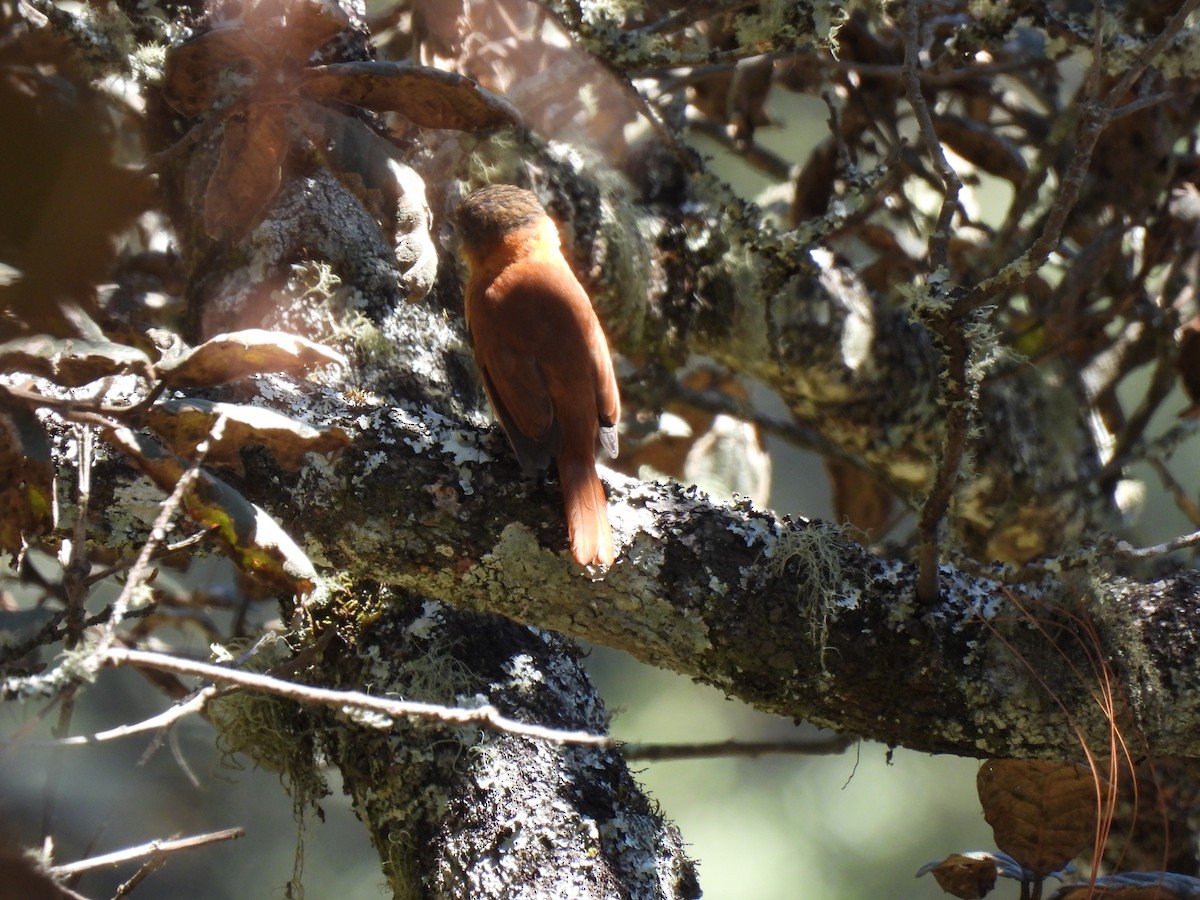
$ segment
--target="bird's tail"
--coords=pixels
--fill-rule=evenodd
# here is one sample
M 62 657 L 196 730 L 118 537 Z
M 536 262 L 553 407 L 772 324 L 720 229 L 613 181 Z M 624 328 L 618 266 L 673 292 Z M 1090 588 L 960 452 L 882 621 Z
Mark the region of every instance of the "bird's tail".
M 564 503 L 572 552 L 575 559 L 582 565 L 596 564 L 611 565 L 615 558 L 615 550 L 607 512 L 606 496 L 592 459 L 570 460 L 563 455 L 558 458 L 559 475 L 564 495 Z

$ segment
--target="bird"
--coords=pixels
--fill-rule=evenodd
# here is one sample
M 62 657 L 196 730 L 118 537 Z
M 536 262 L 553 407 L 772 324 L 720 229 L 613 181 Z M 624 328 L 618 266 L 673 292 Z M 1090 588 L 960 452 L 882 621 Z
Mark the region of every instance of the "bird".
M 557 227 L 533 192 L 512 185 L 489 184 L 475 190 L 461 200 L 454 218 L 468 270 L 465 303 L 466 328 L 490 403 L 526 475 L 534 475 L 555 460 L 562 492 L 572 556 L 581 565 L 613 565 L 616 555 L 607 509 L 607 498 L 595 467 L 597 441 L 613 459 L 618 453 L 619 392 L 606 337 L 588 295 L 563 256 Z

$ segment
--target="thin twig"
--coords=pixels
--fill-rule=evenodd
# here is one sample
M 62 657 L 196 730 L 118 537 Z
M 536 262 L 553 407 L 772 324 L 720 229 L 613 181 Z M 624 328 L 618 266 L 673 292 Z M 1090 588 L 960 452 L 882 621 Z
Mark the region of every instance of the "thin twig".
M 931 266 L 935 271 L 947 265 L 950 232 L 962 185 L 957 173 L 947 159 L 935 131 L 931 115 L 923 93 L 919 74 L 920 64 L 920 0 L 908 0 L 904 21 L 904 45 L 903 82 L 909 104 L 913 111 L 927 150 L 942 183 L 943 199 L 934 230 L 930 238 L 928 251 Z
M 112 900 L 122 900 L 130 895 L 134 889 L 152 873 L 163 866 L 167 860 L 167 855 L 160 851 L 153 855 L 142 864 L 132 877 L 121 884 L 113 895 Z
M 244 836 L 244 829 L 239 827 L 188 837 L 153 841 L 123 850 L 70 863 L 51 867 L 50 872 L 59 878 L 66 878 L 97 870 L 116 866 L 157 854 L 176 852 L 225 841 L 234 840 Z
M 734 740 L 691 744 L 656 744 L 626 743 L 621 746 L 621 753 L 626 760 L 649 761 L 670 761 L 722 757 L 755 757 L 770 754 L 804 755 L 808 756 L 841 754 L 860 739 L 850 735 L 836 735 L 824 740 L 803 742 L 799 741 L 743 742 Z
M 140 722 L 121 726 L 87 735 L 79 735 L 48 739 L 0 738 L 0 745 L 17 745 L 36 748 L 49 747 L 70 747 L 90 745 L 106 742 L 168 727 L 186 716 L 202 712 L 207 703 L 220 693 L 220 688 L 210 685 L 194 693 L 184 701 Z
M 920 540 L 917 595 L 923 602 L 932 603 L 939 596 L 940 530 L 955 489 L 968 435 L 972 403 L 969 365 L 971 350 L 965 331 L 966 321 L 953 310 L 936 315 L 929 325 L 939 338 L 946 367 L 945 387 L 940 401 L 947 413 L 940 457 L 934 482 L 924 501 L 918 520 Z M 920 0 L 907 0 L 904 23 L 904 41 L 905 47 L 903 83 L 927 150 L 942 184 L 942 203 L 928 246 L 929 266 L 935 271 L 947 267 L 950 236 L 962 183 L 946 156 L 934 128 L 931 114 L 923 93 L 919 76 Z
M 1058 195 L 1047 217 L 1042 232 L 1026 251 L 1003 267 L 997 274 L 977 285 L 972 291 L 965 306 L 974 309 L 987 304 L 1000 294 L 1023 281 L 1042 266 L 1058 244 L 1069 216 L 1076 204 L 1089 168 L 1093 152 L 1101 135 L 1117 114 L 1117 105 L 1153 60 L 1184 26 L 1189 15 L 1200 4 L 1200 0 L 1187 0 L 1156 38 L 1148 44 L 1119 81 L 1105 96 L 1101 97 L 1101 74 L 1103 69 L 1101 9 L 1097 3 L 1093 57 L 1088 75 L 1085 95 L 1080 105 L 1080 118 L 1074 154 L 1062 178 Z
M 1180 550 L 1189 549 L 1200 546 L 1200 530 L 1187 535 L 1181 536 L 1160 544 L 1143 548 L 1135 548 L 1123 541 L 1118 541 L 1105 548 L 1109 555 L 1119 558 L 1137 560 L 1150 559 Z
M 1146 461 L 1156 472 L 1164 488 L 1172 497 L 1177 507 L 1189 520 L 1193 526 L 1200 526 L 1200 508 L 1191 497 L 1191 491 L 1183 487 L 1173 475 L 1164 460 L 1150 456 Z
M 971 411 L 973 407 L 969 370 L 970 348 L 961 320 L 944 315 L 933 325 L 944 345 L 943 353 L 946 365 L 946 379 L 941 401 L 947 411 L 942 445 L 934 482 L 925 498 L 918 519 L 919 537 L 917 595 L 923 603 L 934 603 L 940 595 L 940 532 L 943 520 L 952 500 L 969 432 Z
M 213 534 L 209 531 L 200 531 L 192 535 L 157 549 L 152 558 L 157 559 L 193 546 L 202 542 Z M 137 557 L 131 557 L 117 562 L 88 576 L 87 583 L 91 585 L 130 568 L 136 564 Z
M 129 572 L 127 580 L 119 595 L 112 605 L 112 615 L 97 646 L 97 655 L 102 656 L 115 640 L 116 630 L 127 613 L 135 592 L 146 578 L 150 562 L 159 544 L 165 540 L 168 528 L 185 495 L 198 476 L 212 442 L 220 440 L 227 422 L 227 418 L 223 413 L 215 421 L 207 438 L 197 446 L 192 462 L 180 477 L 158 514 L 149 534 Z
M 588 732 L 556 729 L 509 719 L 491 705 L 471 709 L 411 701 L 396 700 L 350 691 L 340 691 L 292 682 L 257 673 L 242 671 L 153 652 L 110 647 L 101 656 L 102 662 L 119 666 L 126 665 L 201 677 L 219 683 L 235 685 L 289 699 L 303 705 L 358 709 L 392 718 L 425 718 L 456 726 L 472 725 L 560 744 L 575 744 L 615 748 L 617 743 L 613 738 Z

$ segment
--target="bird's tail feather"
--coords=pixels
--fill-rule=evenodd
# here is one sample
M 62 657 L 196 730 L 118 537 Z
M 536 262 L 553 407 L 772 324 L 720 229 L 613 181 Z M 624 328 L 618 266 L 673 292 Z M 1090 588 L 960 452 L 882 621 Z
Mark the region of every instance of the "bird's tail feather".
M 572 553 L 575 559 L 582 565 L 596 564 L 611 565 L 615 558 L 615 550 L 607 512 L 607 502 L 603 487 L 591 459 L 578 461 L 568 460 L 560 456 L 558 463 Z

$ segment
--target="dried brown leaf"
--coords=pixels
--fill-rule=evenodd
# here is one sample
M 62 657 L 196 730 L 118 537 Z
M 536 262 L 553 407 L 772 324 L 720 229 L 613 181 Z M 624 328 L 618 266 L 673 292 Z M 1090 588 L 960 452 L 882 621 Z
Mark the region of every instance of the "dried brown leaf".
M 838 521 L 846 521 L 867 535 L 870 540 L 878 539 L 884 528 L 892 521 L 894 505 L 894 493 L 862 468 L 836 458 L 827 458 L 824 463 L 832 488 L 834 510 Z
M 1200 417 L 1200 319 L 1195 319 L 1180 329 L 1178 337 L 1178 353 L 1176 361 L 1176 368 L 1182 388 L 1191 405 L 1179 415 L 1191 418 Z
M 216 240 L 237 240 L 260 220 L 277 192 L 281 177 L 281 166 L 288 149 L 287 125 L 284 110 L 276 105 L 249 105 L 242 114 L 231 116 L 225 123 L 219 160 L 206 189 L 204 214 L 206 231 Z
M 509 102 L 492 94 L 464 76 L 430 67 L 378 61 L 333 64 L 305 69 L 301 75 L 301 89 L 314 99 L 339 101 L 381 112 L 397 112 L 421 127 L 469 131 L 492 130 L 520 123 L 520 115 Z
M 210 442 L 207 461 L 229 466 L 239 472 L 243 471 L 239 451 L 244 446 L 257 445 L 266 447 L 285 470 L 296 471 L 304 465 L 306 456 L 309 452 L 332 456 L 348 446 L 350 439 L 341 428 L 317 429 L 270 409 L 190 398 L 160 401 L 148 411 L 146 423 L 164 442 L 171 451 L 189 459 L 200 443 L 209 437 L 217 420 L 225 416 L 225 424 L 219 439 Z
M 1040 878 L 1061 869 L 1090 843 L 1094 835 L 1095 777 L 1090 771 L 1077 765 L 1043 760 L 1001 760 L 985 761 L 977 774 L 977 788 L 986 821 L 991 825 L 998 847 Z
M 77 387 L 101 378 L 131 373 L 146 374 L 150 369 L 150 360 L 143 352 L 135 348 L 111 342 L 68 338 L 64 339 L 52 338 L 45 334 L 15 339 L 0 345 L 0 371 L 23 373 L 47 378 L 64 387 Z
M 171 388 L 214 386 L 257 374 L 276 373 L 297 373 L 326 364 L 346 365 L 346 360 L 340 353 L 300 337 L 257 328 L 218 335 L 171 360 L 159 364 L 158 371 L 164 383 Z
M 315 585 L 316 573 L 311 562 L 291 537 L 262 509 L 248 500 L 229 484 L 201 469 L 182 501 L 183 509 L 191 519 L 214 534 L 224 547 L 226 553 L 241 568 L 291 593 L 308 594 Z M 171 492 L 188 468 L 188 464 L 148 437 L 122 427 L 105 431 L 106 439 L 125 453 L 137 468 L 149 477 L 164 492 Z
M 221 70 L 228 64 L 241 60 L 257 62 L 264 50 L 247 29 L 237 25 L 212 30 L 189 40 L 167 52 L 162 90 L 163 97 L 177 111 L 190 118 L 195 118 L 212 107 L 216 98 Z
M 996 131 L 994 127 L 987 123 L 952 115 L 934 115 L 933 120 L 935 134 L 939 140 L 961 157 L 985 172 L 1017 184 L 1024 180 L 1028 169 L 1027 163 L 1014 143 Z
M 797 175 L 790 214 L 792 224 L 797 225 L 810 218 L 822 215 L 828 211 L 838 172 L 838 151 L 835 143 L 830 137 L 816 146 Z
M 982 900 L 995 886 L 997 878 L 997 866 L 994 860 L 988 857 L 976 858 L 953 853 L 941 862 L 926 869 L 935 879 L 943 891 L 963 900 Z

